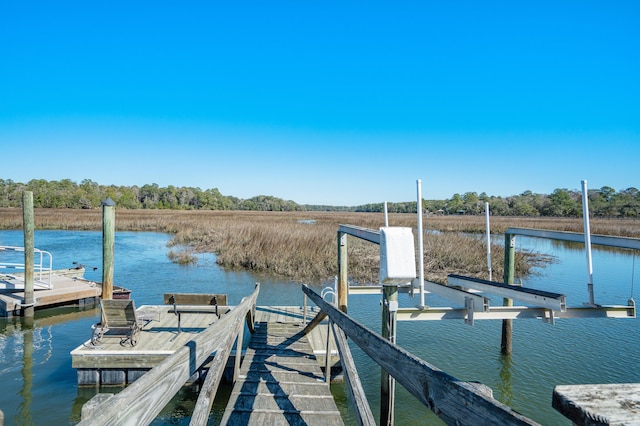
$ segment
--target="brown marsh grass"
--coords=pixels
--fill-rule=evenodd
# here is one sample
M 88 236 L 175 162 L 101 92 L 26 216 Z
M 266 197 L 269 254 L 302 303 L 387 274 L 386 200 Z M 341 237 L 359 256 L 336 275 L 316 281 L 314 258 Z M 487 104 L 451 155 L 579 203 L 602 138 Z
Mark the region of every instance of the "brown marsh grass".
M 132 210 L 116 209 L 116 230 L 121 231 L 146 231 L 165 232 L 173 235 L 168 255 L 176 262 L 193 263 L 193 253 L 204 252 L 216 253 L 219 265 L 229 268 L 243 268 L 303 282 L 322 282 L 332 280 L 337 272 L 337 230 L 341 223 L 376 229 L 384 225 L 384 216 L 377 213 L 308 212 L 192 211 L 154 210 Z M 485 233 L 484 216 L 430 216 L 424 218 L 424 228 L 444 233 L 425 233 L 424 242 L 425 279 L 444 282 L 449 272 L 484 278 L 488 276 L 485 239 L 470 237 L 467 233 Z M 83 230 L 101 230 L 101 210 L 76 210 L 36 209 L 34 216 L 37 229 Z M 376 282 L 379 265 L 379 246 L 348 236 L 349 278 L 358 283 Z M 582 219 L 491 217 L 492 233 L 502 234 L 509 227 L 519 227 L 582 232 Z M 594 234 L 640 237 L 640 220 L 591 219 L 591 229 Z M 0 209 L 0 229 L 22 229 L 22 213 L 20 209 Z M 549 259 L 519 252 L 516 257 L 516 270 L 519 275 L 527 275 L 533 266 Z M 503 275 L 504 249 L 498 245 L 492 245 L 492 267 L 494 280 Z M 390 214 L 389 219 L 390 225 L 416 227 L 416 214 Z

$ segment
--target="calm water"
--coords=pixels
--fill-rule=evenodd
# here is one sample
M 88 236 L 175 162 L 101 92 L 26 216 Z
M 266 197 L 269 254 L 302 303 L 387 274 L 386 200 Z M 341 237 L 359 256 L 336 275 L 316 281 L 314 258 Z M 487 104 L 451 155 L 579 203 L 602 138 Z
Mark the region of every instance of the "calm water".
M 494 397 L 542 424 L 570 425 L 568 421 L 551 407 L 552 389 L 558 384 L 640 382 L 640 332 L 638 319 L 558 320 L 554 326 L 535 320 L 514 321 L 513 356 L 502 358 L 499 353 L 501 329 L 500 321 L 477 321 L 472 328 L 461 321 L 403 322 L 398 324 L 398 343 L 435 366 L 463 380 L 483 382 L 494 390 Z M 78 389 L 69 352 L 89 337 L 91 325 L 99 320 L 97 309 L 81 310 L 66 308 L 37 313 L 33 326 L 18 319 L 0 320 L 0 409 L 4 411 L 6 424 L 73 424 L 79 421 L 81 405 L 95 394 L 95 389 Z M 252 291 L 255 282 L 261 282 L 259 305 L 302 305 L 302 293 L 298 283 L 278 281 L 244 272 L 231 272 L 217 268 L 214 255 L 201 255 L 197 266 L 180 266 L 169 261 L 166 255 L 168 235 L 156 233 L 125 233 L 116 233 L 114 282 L 131 289 L 137 305 L 162 303 L 162 294 L 167 291 L 228 293 L 230 304 L 235 304 Z M 524 285 L 567 294 L 569 306 L 577 306 L 588 300 L 584 251 L 581 246 L 573 247 L 531 238 L 518 237 L 518 248 L 552 254 L 559 260 L 536 275 L 524 280 Z M 35 246 L 53 253 L 54 268 L 67 268 L 77 261 L 87 266 L 87 279 L 101 281 L 101 233 L 95 232 L 36 231 Z M 595 302 L 603 304 L 624 304 L 631 295 L 634 261 L 632 253 L 594 250 Z M 436 417 L 398 385 L 396 407 L 396 424 L 440 424 Z M 187 424 L 197 395 L 195 388 L 183 388 L 154 424 Z M 351 347 L 374 414 L 378 413 L 380 369 L 356 347 Z M 375 330 L 380 330 L 379 296 L 350 296 L 348 313 Z M 230 387 L 222 385 L 210 421 L 214 425 L 220 419 Z M 0 245 L 23 245 L 22 231 L 0 231 Z M 344 387 L 333 384 L 332 389 L 344 412 L 348 412 Z M 415 306 L 419 299 L 400 294 L 400 306 Z M 446 301 L 427 295 L 427 305 L 448 306 Z M 500 306 L 501 299 L 492 303 Z

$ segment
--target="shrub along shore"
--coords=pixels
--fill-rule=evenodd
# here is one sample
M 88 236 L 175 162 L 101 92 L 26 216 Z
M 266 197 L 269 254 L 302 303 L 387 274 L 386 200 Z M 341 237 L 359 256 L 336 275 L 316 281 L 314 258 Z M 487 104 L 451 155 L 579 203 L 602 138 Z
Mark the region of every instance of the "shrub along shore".
M 241 268 L 302 282 L 331 282 L 337 273 L 337 231 L 340 224 L 354 225 L 376 230 L 385 224 L 382 213 L 328 212 L 274 212 L 187 210 L 129 210 L 116 208 L 116 231 L 149 231 L 170 233 L 172 237 L 168 245 L 168 255 L 173 261 L 188 264 L 194 261 L 193 253 L 216 253 L 218 264 L 226 268 Z M 423 224 L 425 230 L 442 231 L 425 233 L 424 240 L 425 279 L 445 283 L 447 274 L 454 273 L 483 278 L 488 277 L 485 238 L 476 238 L 468 234 L 481 234 L 485 232 L 485 216 L 432 216 L 424 217 Z M 62 209 L 35 209 L 35 229 L 78 230 L 101 230 L 102 210 Z M 378 281 L 379 246 L 348 236 L 349 277 L 355 283 L 369 283 Z M 579 218 L 491 217 L 491 233 L 501 234 L 509 227 L 518 227 L 583 232 L 583 221 Z M 591 233 L 596 234 L 640 237 L 640 219 L 591 219 Z M 533 267 L 553 260 L 543 254 L 529 253 L 516 253 L 516 270 L 519 277 L 528 275 Z M 0 208 L 0 229 L 22 229 L 22 210 L 15 208 Z M 504 251 L 502 245 L 491 245 L 493 278 L 499 281 L 503 273 Z M 389 214 L 389 225 L 416 228 L 416 214 Z

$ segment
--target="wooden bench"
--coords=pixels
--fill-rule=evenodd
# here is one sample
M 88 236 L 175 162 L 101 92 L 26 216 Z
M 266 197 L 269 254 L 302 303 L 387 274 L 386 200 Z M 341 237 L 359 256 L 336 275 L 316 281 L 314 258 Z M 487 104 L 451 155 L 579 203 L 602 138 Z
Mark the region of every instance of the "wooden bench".
M 219 319 L 220 317 L 218 306 L 227 306 L 227 294 L 206 294 L 184 293 L 164 293 L 164 305 L 174 305 L 168 312 L 173 313 L 178 317 L 178 333 L 181 333 L 181 314 L 215 314 Z

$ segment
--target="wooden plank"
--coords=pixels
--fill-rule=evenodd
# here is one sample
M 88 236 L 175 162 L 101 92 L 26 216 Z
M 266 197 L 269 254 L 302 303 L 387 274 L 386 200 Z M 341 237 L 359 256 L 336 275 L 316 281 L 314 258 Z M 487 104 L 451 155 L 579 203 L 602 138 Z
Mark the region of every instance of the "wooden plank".
M 481 391 L 475 384 L 461 381 L 429 364 L 395 344 L 386 341 L 379 335 L 327 303 L 307 286 L 303 284 L 303 290 L 357 345 L 422 403 L 448 424 L 463 425 L 491 424 L 512 425 L 534 425 L 538 423 L 519 414 L 500 402 L 486 395 L 485 389 Z
M 241 320 L 234 323 L 221 340 L 215 356 L 211 364 L 205 380 L 199 394 L 190 422 L 190 426 L 206 425 L 212 406 L 219 385 L 233 345 L 240 331 L 244 329 L 244 321 Z
M 339 352 L 342 366 L 347 385 L 347 389 L 353 403 L 356 414 L 356 419 L 360 426 L 375 426 L 376 424 L 365 393 L 346 338 L 343 331 L 333 323 L 331 325 Z
M 212 305 L 227 306 L 227 294 L 214 294 L 192 293 L 164 293 L 164 304 L 169 305 L 175 304 L 178 305 Z
M 562 385 L 554 387 L 552 402 L 552 406 L 576 425 L 625 425 L 640 424 L 640 383 L 627 383 L 625 384 L 595 384 L 573 385 Z

